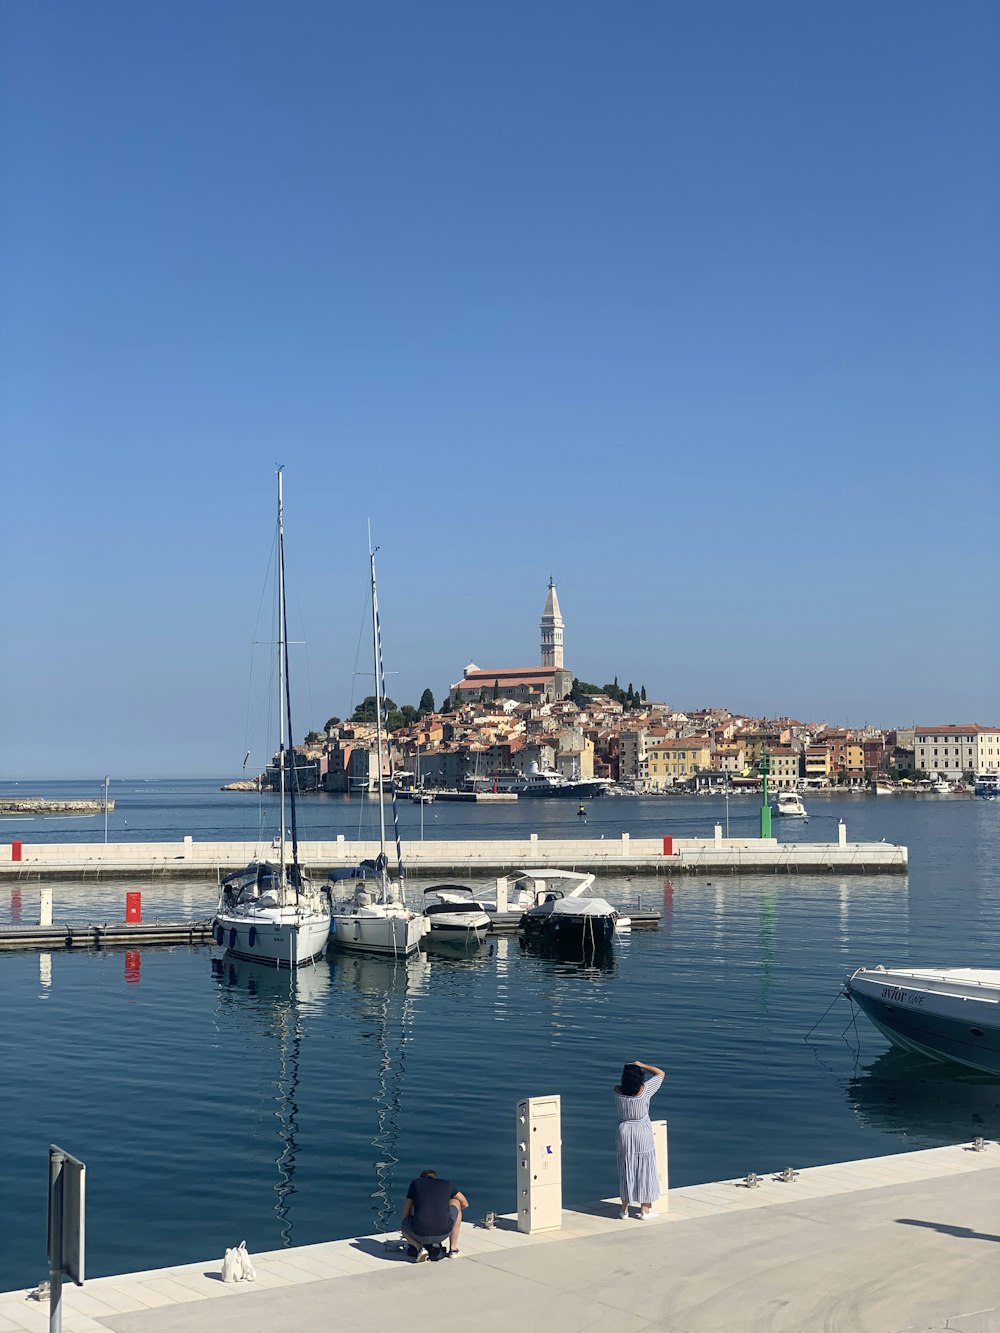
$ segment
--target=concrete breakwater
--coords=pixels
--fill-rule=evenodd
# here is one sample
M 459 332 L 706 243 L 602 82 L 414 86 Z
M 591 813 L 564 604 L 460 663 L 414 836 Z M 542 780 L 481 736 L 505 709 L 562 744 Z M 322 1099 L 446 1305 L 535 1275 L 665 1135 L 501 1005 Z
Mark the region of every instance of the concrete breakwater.
M 39 798 L 5 798 L 0 798 L 0 815 L 81 815 L 102 814 L 106 808 L 109 812 L 115 809 L 115 800 L 108 800 L 106 807 L 103 799 L 81 800 L 70 800 Z
M 774 839 L 725 839 L 718 828 L 713 839 L 635 838 L 626 833 L 615 839 L 540 839 L 537 835 L 511 840 L 437 840 L 407 844 L 403 857 L 409 875 L 497 876 L 535 867 L 659 875 L 772 873 L 776 875 L 906 873 L 908 863 L 907 847 L 885 843 L 850 843 L 841 823 L 837 843 L 780 843 Z M 60 879 L 115 878 L 127 875 L 174 878 L 216 878 L 255 859 L 275 859 L 277 849 L 269 843 L 231 842 L 196 842 L 190 835 L 178 843 L 0 843 L 0 879 Z M 378 854 L 376 842 L 346 840 L 342 835 L 330 841 L 304 841 L 299 844 L 300 862 L 316 872 L 353 866 Z

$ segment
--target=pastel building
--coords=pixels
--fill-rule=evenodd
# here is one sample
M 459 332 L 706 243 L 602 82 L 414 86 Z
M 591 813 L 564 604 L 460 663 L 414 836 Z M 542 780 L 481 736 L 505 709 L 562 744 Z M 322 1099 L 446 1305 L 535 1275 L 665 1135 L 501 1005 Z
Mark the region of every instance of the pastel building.
M 914 761 L 916 769 L 929 773 L 936 773 L 947 779 L 956 779 L 967 773 L 1000 772 L 1000 729 L 976 724 L 944 724 L 936 726 L 914 728 Z

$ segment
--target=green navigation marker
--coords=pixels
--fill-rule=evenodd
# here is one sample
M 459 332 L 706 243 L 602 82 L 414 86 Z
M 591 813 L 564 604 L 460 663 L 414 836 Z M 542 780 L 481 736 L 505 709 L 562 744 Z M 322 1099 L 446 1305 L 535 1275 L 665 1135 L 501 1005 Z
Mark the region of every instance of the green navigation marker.
M 768 774 L 770 769 L 769 758 L 766 750 L 762 752 L 758 767 L 762 778 L 762 804 L 760 814 L 760 838 L 772 838 L 772 813 L 768 798 Z

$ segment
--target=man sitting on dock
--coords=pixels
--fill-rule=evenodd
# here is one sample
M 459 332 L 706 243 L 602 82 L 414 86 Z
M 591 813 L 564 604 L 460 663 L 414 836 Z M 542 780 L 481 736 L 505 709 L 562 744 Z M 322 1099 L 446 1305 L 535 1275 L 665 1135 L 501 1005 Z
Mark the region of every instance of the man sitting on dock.
M 458 1241 L 463 1209 L 468 1207 L 468 1199 L 448 1181 L 439 1179 L 435 1170 L 426 1170 L 410 1183 L 404 1203 L 401 1233 L 410 1245 L 410 1253 L 415 1262 L 458 1256 Z M 447 1251 L 443 1245 L 448 1240 Z

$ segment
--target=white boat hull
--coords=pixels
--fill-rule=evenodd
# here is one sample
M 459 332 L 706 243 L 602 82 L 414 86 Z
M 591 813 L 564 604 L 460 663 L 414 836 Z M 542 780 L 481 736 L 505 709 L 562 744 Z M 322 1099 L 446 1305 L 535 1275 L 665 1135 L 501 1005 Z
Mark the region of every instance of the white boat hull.
M 330 915 L 291 906 L 240 911 L 220 912 L 214 922 L 215 941 L 233 956 L 277 967 L 294 968 L 310 964 L 324 955 L 330 934 L 331 920 Z
M 335 913 L 331 921 L 330 942 L 342 950 L 396 957 L 405 957 L 417 950 L 424 931 L 424 922 L 416 914 L 369 915 L 358 912 Z
M 952 1062 L 992 1074 L 1000 1074 L 1000 971 L 984 969 L 861 969 L 847 979 L 847 991 L 878 1030 L 897 1047 L 938 1061 Z

